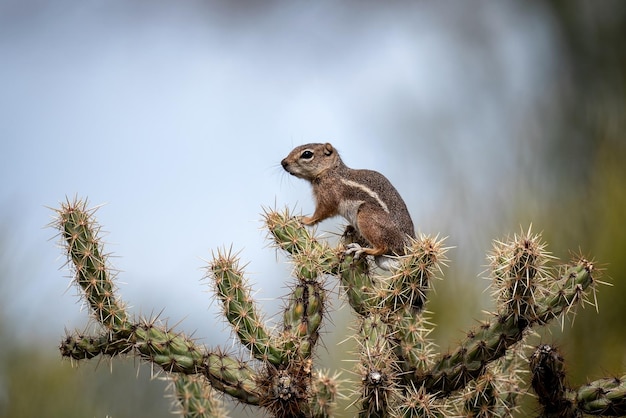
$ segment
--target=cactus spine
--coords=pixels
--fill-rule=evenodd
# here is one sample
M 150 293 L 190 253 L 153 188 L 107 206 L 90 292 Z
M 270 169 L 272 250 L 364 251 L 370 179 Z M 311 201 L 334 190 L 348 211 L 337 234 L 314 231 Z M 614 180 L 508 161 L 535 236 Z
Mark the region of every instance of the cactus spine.
M 265 210 L 265 224 L 276 247 L 291 257 L 295 282 L 285 300 L 282 325 L 276 330 L 268 329 L 256 304 L 237 256 L 229 250 L 216 251 L 206 273 L 238 342 L 251 353 L 251 360 L 243 361 L 217 348 L 207 348 L 155 319 L 133 318 L 117 295 L 113 275 L 99 235 L 99 227 L 85 201 L 77 200 L 63 202 L 54 222 L 74 272 L 74 280 L 90 308 L 93 319 L 103 327 L 97 336 L 74 332 L 64 338 L 60 347 L 63 356 L 78 361 L 98 356 L 135 355 L 163 369 L 172 382 L 177 404 L 184 415 L 190 417 L 226 416 L 213 394 L 217 391 L 230 395 L 236 401 L 261 407 L 276 417 L 332 417 L 337 396 L 341 393 L 337 376 L 319 371 L 314 362 L 320 327 L 328 314 L 325 281 L 337 278 L 355 315 L 356 368 L 361 385 L 342 394 L 351 396 L 360 417 L 505 417 L 514 415 L 519 397 L 526 392 L 519 374 L 529 367 L 532 374 L 531 383 L 546 416 L 626 415 L 624 379 L 603 379 L 572 390 L 564 383 L 563 360 L 554 350 L 542 346 L 526 361 L 522 343 L 531 333 L 533 327 L 542 326 L 575 310 L 581 303 L 590 302 L 598 284 L 593 263 L 581 257 L 557 269 L 549 265 L 555 259 L 546 252 L 541 237 L 528 231 L 496 244 L 489 256 L 493 294 L 498 306 L 486 321 L 468 332 L 455 349 L 438 355 L 429 335 L 432 328 L 425 310 L 433 280 L 443 277 L 442 268 L 447 263 L 445 246 L 440 238 L 421 235 L 407 248 L 407 256 L 400 257 L 396 267 L 387 275 L 378 274 L 365 259 L 345 255 L 341 244 L 336 249 L 315 238 L 289 211 Z

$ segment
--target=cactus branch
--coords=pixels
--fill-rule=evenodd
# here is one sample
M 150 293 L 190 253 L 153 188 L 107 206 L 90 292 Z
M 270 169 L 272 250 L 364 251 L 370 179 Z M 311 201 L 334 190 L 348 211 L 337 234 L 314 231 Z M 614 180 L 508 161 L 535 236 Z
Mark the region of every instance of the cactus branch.
M 591 276 L 593 265 L 585 260 L 580 260 L 577 265 L 569 267 L 564 273 L 559 281 L 556 295 L 547 299 L 535 315 L 535 312 L 528 318 L 518 315 L 520 306 L 517 302 L 511 305 L 513 310 L 497 314 L 489 321 L 470 331 L 455 351 L 445 354 L 437 359 L 434 366 L 428 370 L 416 370 L 415 377 L 417 384 L 424 384 L 431 392 L 443 395 L 462 388 L 470 381 L 480 376 L 486 365 L 502 357 L 510 347 L 520 341 L 531 326 L 538 323 L 543 325 L 565 310 L 573 308 L 576 302 L 581 300 L 582 295 L 594 282 Z M 526 288 L 520 287 L 521 292 L 526 292 Z
M 66 336 L 60 345 L 60 349 L 63 356 L 76 360 L 88 359 L 98 355 L 112 356 L 136 352 L 140 357 L 159 366 L 165 371 L 186 374 L 203 374 L 214 386 L 244 402 L 258 404 L 257 389 L 253 369 L 241 362 L 219 352 L 208 353 L 203 347 L 199 347 L 188 337 L 157 324 L 155 320 L 135 322 L 130 320 L 123 303 L 115 297 L 115 286 L 99 235 L 99 227 L 93 218 L 94 210 L 87 209 L 86 201 L 76 200 L 68 201 L 61 205 L 54 224 L 59 230 L 70 263 L 73 267 L 75 283 L 81 288 L 95 319 L 104 327 L 105 331 L 101 335 L 89 336 L 77 332 Z
M 181 413 L 186 417 L 192 418 L 201 417 L 227 417 L 227 413 L 222 406 L 220 402 L 216 399 L 215 392 L 200 375 L 171 374 L 170 379 L 175 399 L 175 407 L 180 409 Z
M 429 294 L 435 280 L 443 275 L 447 250 L 439 238 L 420 234 L 406 247 L 406 255 L 392 259 L 390 272 L 380 272 L 369 259 L 345 254 L 345 245 L 358 238 L 348 229 L 336 249 L 318 239 L 288 211 L 265 210 L 264 221 L 274 245 L 293 262 L 293 279 L 279 325 L 273 328 L 266 324 L 237 255 L 228 249 L 215 252 L 207 270 L 222 311 L 243 351 L 249 351 L 249 361 L 242 361 L 218 347 L 209 349 L 157 319 L 134 319 L 116 294 L 115 279 L 101 240 L 93 209 L 87 209 L 87 202 L 76 199 L 62 204 L 53 225 L 57 228 L 78 288 L 101 331 L 90 334 L 75 331 L 66 335 L 59 346 L 62 356 L 76 362 L 102 356 L 132 355 L 159 367 L 171 382 L 178 409 L 187 417 L 227 416 L 215 396 L 217 390 L 238 402 L 256 406 L 277 417 L 332 417 L 337 397 L 342 396 L 337 375 L 320 372 L 316 366 L 320 329 L 329 312 L 326 282 L 335 279 L 354 314 L 355 370 L 360 382 L 352 387 L 353 404 L 361 417 L 510 417 L 518 408 L 518 400 L 526 391 L 520 378 L 522 370 L 530 366 L 532 387 L 537 394 L 543 417 L 580 417 L 585 415 L 626 415 L 626 377 L 600 379 L 573 389 L 565 382 L 564 359 L 549 345 L 540 346 L 528 361 L 523 353 L 529 334 L 535 328 L 574 314 L 578 305 L 596 304 L 595 293 L 598 281 L 594 263 L 580 256 L 560 268 L 551 267 L 553 260 L 540 236 L 527 231 L 497 242 L 489 255 L 491 286 L 497 309 L 481 324 L 468 332 L 455 348 L 439 355 L 429 335 L 433 328 L 427 311 Z
M 238 259 L 230 251 L 226 253 L 218 252 L 209 268 L 215 283 L 215 292 L 222 303 L 224 315 L 232 325 L 234 331 L 242 344 L 251 351 L 257 359 L 266 360 L 276 366 L 283 362 L 282 353 L 277 346 L 276 342 L 271 338 L 271 334 L 265 329 L 264 323 L 253 300 L 249 287 L 246 283 L 243 272 L 238 265 Z
M 99 235 L 100 229 L 93 216 L 96 209 L 87 209 L 87 202 L 75 199 L 71 203 L 68 199 L 62 205 L 53 224 L 59 231 L 68 257 L 68 263 L 73 267 L 75 282 L 82 290 L 95 319 L 110 331 L 120 332 L 124 330 L 129 331 L 130 325 L 124 305 L 115 298 L 115 287 L 106 255 L 103 250 Z
M 283 316 L 284 322 L 284 342 L 283 351 L 287 353 L 291 353 L 301 360 L 310 359 L 313 349 L 319 338 L 319 329 L 322 322 L 325 297 L 325 291 L 319 282 L 313 281 L 306 281 L 308 282 L 298 284 L 293 290 Z

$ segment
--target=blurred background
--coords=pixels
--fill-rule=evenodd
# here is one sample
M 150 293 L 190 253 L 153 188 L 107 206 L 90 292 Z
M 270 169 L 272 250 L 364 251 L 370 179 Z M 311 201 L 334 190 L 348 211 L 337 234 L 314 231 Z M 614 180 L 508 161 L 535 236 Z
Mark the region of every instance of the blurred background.
M 268 244 L 261 220 L 262 207 L 294 208 L 297 213 L 313 212 L 309 185 L 284 173 L 278 162 L 296 145 L 330 140 L 340 151 L 347 166 L 382 171 L 403 194 L 419 231 L 448 237 L 450 264 L 429 305 L 437 327 L 433 335 L 443 352 L 454 345 L 492 307 L 484 272 L 492 242 L 527 228 L 542 232 L 551 253 L 567 262 L 572 250 L 592 257 L 605 268 L 603 279 L 614 285 L 599 288 L 599 308 L 580 309 L 573 326 L 556 324 L 540 340 L 562 346 L 571 385 L 626 372 L 626 257 L 626 86 L 626 3 L 620 0 L 417 2 L 146 1 L 0 0 L 0 265 L 0 416 L 131 417 L 170 417 L 164 381 L 151 378 L 151 369 L 132 360 L 92 360 L 74 368 L 60 357 L 57 347 L 66 330 L 89 328 L 88 316 L 71 284 L 53 228 L 46 228 L 60 202 L 78 195 L 101 207 L 97 213 L 113 263 L 119 270 L 119 293 L 136 315 L 158 315 L 210 346 L 233 347 L 233 339 L 202 276 L 212 250 L 231 246 L 239 252 L 268 319 L 281 312 L 280 296 L 287 293 L 290 267 Z M 336 290 L 319 363 L 330 370 L 351 369 L 350 343 L 343 342 L 352 318 Z M 342 220 L 323 222 L 317 230 L 330 236 L 341 231 Z M 255 416 L 256 410 L 234 408 L 232 416 Z M 339 410 L 337 416 L 353 416 L 354 410 Z M 520 417 L 534 411 L 532 400 Z

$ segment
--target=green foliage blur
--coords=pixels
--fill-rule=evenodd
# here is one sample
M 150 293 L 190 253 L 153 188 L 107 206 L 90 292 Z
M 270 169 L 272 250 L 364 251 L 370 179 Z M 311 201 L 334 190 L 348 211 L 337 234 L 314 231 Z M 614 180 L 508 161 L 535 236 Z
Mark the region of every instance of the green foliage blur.
M 554 14 L 558 19 L 572 73 L 572 81 L 569 91 L 564 92 L 561 128 L 550 147 L 551 151 L 546 157 L 549 176 L 558 179 L 544 223 L 551 225 L 550 235 L 546 237 L 558 256 L 567 257 L 562 251 L 578 243 L 583 254 L 593 257 L 604 271 L 605 279 L 613 287 L 603 286 L 598 294 L 599 314 L 593 309 L 587 309 L 578 315 L 571 330 L 562 342 L 572 384 L 585 383 L 589 378 L 623 375 L 626 370 L 626 306 L 623 302 L 626 297 L 626 284 L 623 279 L 626 275 L 626 181 L 626 61 L 626 49 L 621 45 L 626 36 L 626 5 L 622 2 L 579 2 L 578 8 L 563 0 L 553 3 Z
M 53 344 L 34 347 L 15 347 L 10 351 L 3 351 L 0 360 L 3 364 L 2 371 L 2 399 L 0 403 L 0 417 L 8 417 L 136 417 L 171 417 L 171 401 L 164 398 L 166 383 L 160 380 L 151 379 L 148 366 L 143 365 L 137 373 L 137 364 L 131 359 L 116 359 L 112 366 L 109 361 L 86 363 L 79 368 L 73 368 L 65 361 L 61 362 Z

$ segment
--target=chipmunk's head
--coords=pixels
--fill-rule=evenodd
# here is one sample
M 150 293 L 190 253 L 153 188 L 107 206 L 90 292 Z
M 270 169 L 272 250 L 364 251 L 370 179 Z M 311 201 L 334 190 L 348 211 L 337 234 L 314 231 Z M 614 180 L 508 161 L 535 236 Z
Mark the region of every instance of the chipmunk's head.
M 313 143 L 299 146 L 292 150 L 287 157 L 282 160 L 281 164 L 286 171 L 295 176 L 301 178 L 311 181 L 318 177 L 327 170 L 338 166 L 342 164 L 339 155 L 334 147 L 329 143 L 322 144 L 320 143 Z

